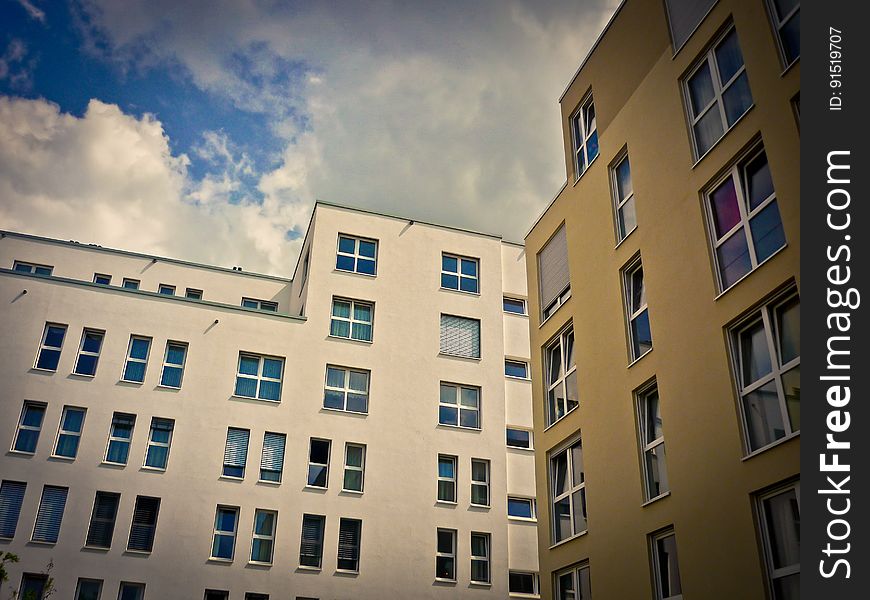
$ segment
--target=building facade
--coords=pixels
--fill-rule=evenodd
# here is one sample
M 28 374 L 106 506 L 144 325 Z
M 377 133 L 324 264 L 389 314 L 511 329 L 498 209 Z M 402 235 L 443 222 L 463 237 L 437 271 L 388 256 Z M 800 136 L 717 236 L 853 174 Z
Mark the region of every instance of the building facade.
M 541 597 L 562 599 L 592 598 L 798 598 L 799 579 L 800 286 L 799 141 L 799 3 L 758 0 L 624 1 L 560 99 L 568 180 L 526 237 L 539 519 Z
M 536 594 L 538 565 L 524 248 L 492 236 L 320 203 L 316 204 L 293 278 L 274 277 L 8 232 L 0 236 L 0 331 L 0 379 L 5 383 L 0 404 L 0 479 L 0 551 L 19 555 L 0 593 L 43 589 L 49 562 L 56 596 L 80 600 L 201 598 L 212 600 L 501 597 Z

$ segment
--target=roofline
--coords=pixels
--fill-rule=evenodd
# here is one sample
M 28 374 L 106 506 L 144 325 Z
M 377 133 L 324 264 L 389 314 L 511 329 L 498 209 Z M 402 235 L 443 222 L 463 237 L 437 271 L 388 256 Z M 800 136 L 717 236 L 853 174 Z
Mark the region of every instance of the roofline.
M 563 192 L 566 189 L 568 182 L 567 178 L 558 191 L 536 219 L 531 226 L 524 236 L 524 240 L 528 238 L 528 237 L 534 229 L 543 218 Z
M 11 237 L 71 247 L 84 250 L 91 250 L 122 255 L 131 257 L 149 259 L 198 268 L 217 271 L 235 275 L 241 275 L 289 283 L 293 280 L 284 277 L 228 268 L 161 256 L 106 247 L 95 244 L 87 244 L 72 240 L 64 240 L 5 230 L 0 230 L 0 239 Z

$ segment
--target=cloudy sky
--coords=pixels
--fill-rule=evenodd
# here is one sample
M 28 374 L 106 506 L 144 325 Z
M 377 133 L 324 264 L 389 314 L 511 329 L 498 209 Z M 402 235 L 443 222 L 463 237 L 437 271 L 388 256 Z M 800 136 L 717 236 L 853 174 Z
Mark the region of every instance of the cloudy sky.
M 265 0 L 52 0 L 0 0 L 0 228 L 289 276 L 315 200 L 320 199 L 495 233 L 518 241 L 565 180 L 557 98 L 616 7 L 617 0 L 413 2 L 284 2 Z

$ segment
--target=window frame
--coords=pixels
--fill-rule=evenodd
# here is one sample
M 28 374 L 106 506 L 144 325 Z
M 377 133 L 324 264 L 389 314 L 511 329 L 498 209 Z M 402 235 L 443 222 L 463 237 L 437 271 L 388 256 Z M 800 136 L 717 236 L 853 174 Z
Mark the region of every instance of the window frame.
M 33 365 L 33 369 L 46 372 L 57 372 L 59 365 L 63 347 L 68 329 L 68 325 L 54 322 L 46 322 L 42 336 L 39 344 L 37 354 Z M 48 368 L 39 366 L 42 358 L 43 351 L 53 352 L 57 352 L 57 362 L 53 368 Z M 60 342 L 60 346 L 51 346 L 47 345 L 47 340 L 50 328 L 57 328 L 62 330 L 62 334 Z
M 526 427 L 506 425 L 506 447 L 515 449 L 519 450 L 532 451 L 534 450 L 533 431 L 532 429 L 524 428 Z M 521 431 L 527 433 L 529 439 L 528 446 L 519 446 L 508 443 L 508 430 Z
M 20 514 L 27 489 L 27 482 L 3 479 L 0 482 L 0 499 L 6 500 L 0 506 L 3 511 L 0 515 L 4 518 L 0 521 L 0 526 L 4 526 L 4 529 L 0 529 L 0 539 L 7 540 L 12 540 L 15 536 L 20 518 Z M 4 489 L 7 491 L 5 496 L 1 493 Z
M 69 487 L 45 484 L 43 487 L 35 518 L 34 524 L 30 539 L 30 543 L 47 544 L 56 544 L 58 541 L 69 493 Z M 39 533 L 40 538 L 37 538 L 38 531 L 41 527 L 46 529 L 58 512 L 57 526 L 54 532 L 54 539 L 42 538 L 42 532 Z M 63 501 L 53 506 L 49 506 L 43 511 L 46 501 L 46 494 L 50 489 L 55 493 L 63 492 Z M 49 523 L 40 523 L 45 519 Z M 54 500 L 50 496 L 49 500 Z
M 263 446 L 261 452 L 260 470 L 257 482 L 278 485 L 283 482 L 283 468 L 286 457 L 286 444 L 287 436 L 285 433 L 269 431 L 264 432 Z M 272 435 L 275 439 L 282 438 L 280 449 L 274 451 L 280 455 L 280 460 L 277 462 L 281 465 L 279 470 L 266 468 L 267 465 L 276 463 L 270 462 L 267 463 L 266 446 L 267 436 Z M 277 473 L 277 479 L 270 479 L 262 477 L 264 472 Z
M 304 512 L 300 536 L 299 568 L 304 569 L 321 571 L 323 563 L 323 550 L 325 538 L 326 520 L 326 516 L 307 513 Z M 316 554 L 304 554 L 306 541 L 305 534 L 306 529 L 305 524 L 306 520 L 315 521 L 318 527 L 318 538 L 314 541 L 309 539 L 307 543 L 315 545 Z M 306 564 L 302 561 L 304 557 L 316 557 L 317 561 L 317 565 Z
M 98 273 L 94 273 L 93 283 L 99 285 L 104 285 L 108 286 L 111 285 L 112 276 L 110 274 Z M 100 281 L 104 279 L 106 281 Z
M 532 497 L 520 496 L 508 494 L 507 499 L 507 509 L 508 519 L 513 520 L 517 520 L 527 522 L 537 522 L 536 499 Z M 510 512 L 511 501 L 518 502 L 528 503 L 529 511 L 531 516 L 527 517 L 518 515 L 512 515 Z
M 121 287 L 124 289 L 135 290 L 140 290 L 141 280 L 130 278 L 123 278 Z
M 597 114 L 592 91 L 588 91 L 569 117 L 569 123 L 572 146 L 572 162 L 574 169 L 574 184 L 578 181 L 600 154 L 600 145 L 597 134 Z M 594 134 L 597 146 L 595 156 L 588 158 L 588 145 Z M 587 111 L 591 106 L 593 113 L 592 120 L 593 124 L 591 129 L 586 121 L 588 116 Z M 583 153 L 583 166 L 579 161 L 581 149 Z M 579 133 L 583 140 L 577 139 Z
M 216 507 L 211 547 L 209 554 L 209 561 L 233 562 L 235 553 L 236 542 L 238 537 L 239 524 L 241 511 L 240 507 L 218 504 Z M 232 539 L 231 550 L 230 557 L 215 556 L 216 539 L 219 535 L 224 537 L 228 537 Z M 228 530 L 218 529 L 220 513 L 222 510 L 228 512 L 232 512 L 234 516 L 233 525 L 233 530 Z
M 644 504 L 649 503 L 666 496 L 670 493 L 669 481 L 667 474 L 667 463 L 662 419 L 662 434 L 653 440 L 648 440 L 649 424 L 648 400 L 654 395 L 658 396 L 659 412 L 661 414 L 661 398 L 656 380 L 637 389 L 634 394 L 636 415 L 638 430 L 638 442 L 641 471 L 643 479 L 642 485 L 644 492 Z M 660 464 L 660 474 L 662 471 L 665 477 L 660 477 L 660 490 L 658 494 L 653 495 L 650 483 L 649 463 L 646 457 L 652 453 Z M 654 453 L 660 448 L 664 454 L 660 456 Z
M 344 471 L 341 491 L 356 494 L 363 494 L 365 486 L 365 468 L 367 445 L 353 442 L 345 442 Z M 360 489 L 354 489 L 346 487 L 348 471 L 360 473 Z M 348 456 L 350 448 L 358 448 L 361 452 L 361 466 L 349 465 Z
M 173 296 L 173 298 L 176 294 L 176 286 L 174 285 L 160 283 L 158 286 L 158 295 Z
M 22 405 L 22 409 L 19 418 L 10 452 L 12 452 L 34 456 L 38 448 L 38 443 L 41 436 L 41 430 L 44 424 L 48 406 L 47 403 L 25 400 Z M 33 443 L 33 450 L 21 450 L 17 448 L 22 431 L 34 431 L 36 437 Z M 39 426 L 25 425 L 25 419 L 29 407 L 37 410 L 41 409 L 42 413 Z
M 352 273 L 369 277 L 377 277 L 379 250 L 379 240 L 338 232 L 337 236 L 335 270 L 339 272 L 348 273 Z M 374 257 L 362 256 L 359 251 L 360 242 L 365 242 L 374 244 Z M 367 273 L 359 271 L 359 263 L 360 259 L 374 262 L 374 273 Z M 354 266 L 352 270 L 339 268 L 338 263 L 339 256 L 349 257 L 353 260 Z M 354 241 L 354 252 L 351 254 L 340 249 L 342 238 L 351 239 Z
M 794 491 L 798 509 L 800 513 L 800 480 L 794 480 L 787 483 L 775 486 L 759 493 L 755 497 L 755 506 L 764 562 L 766 585 L 771 598 L 775 598 L 775 580 L 801 574 L 801 561 L 776 569 L 774 565 L 773 553 L 766 501 L 783 494 Z
M 125 467 L 129 461 L 130 449 L 131 449 L 133 436 L 137 419 L 137 415 L 130 413 L 126 413 L 114 411 L 111 419 L 106 449 L 104 453 L 102 463 L 105 464 Z M 113 442 L 127 445 L 124 463 L 109 460 L 109 452 L 112 447 Z M 116 419 L 126 418 L 131 418 L 132 422 L 130 425 L 130 436 L 126 438 L 115 435 Z
M 644 269 L 641 256 L 638 254 L 627 263 L 621 271 L 621 275 L 623 291 L 623 303 L 628 343 L 629 366 L 638 361 L 652 350 L 654 346 L 652 341 L 651 322 L 647 297 L 647 288 Z M 650 339 L 649 348 L 639 351 L 635 348 L 641 348 L 641 341 L 637 338 L 634 326 L 635 322 L 643 317 L 645 312 L 650 331 Z M 641 282 L 640 307 L 634 310 L 634 276 L 639 270 L 641 274 Z
M 202 300 L 203 296 L 203 290 L 195 288 L 191 288 L 187 287 L 185 291 L 185 298 L 195 300 Z
M 470 533 L 471 548 L 470 555 L 470 584 L 475 585 L 484 585 L 489 586 L 492 582 L 491 562 L 492 546 L 491 533 L 472 531 Z M 486 566 L 487 579 L 483 580 L 478 580 L 474 579 L 474 566 L 475 562 L 483 562 Z M 484 554 L 480 555 L 474 554 L 474 538 L 477 536 L 484 540 Z
M 82 583 L 94 583 L 98 584 L 97 595 L 98 600 L 101 596 L 103 588 L 104 580 L 100 579 L 79 577 L 77 580 L 75 595 L 75 600 L 81 600 L 81 589 Z
M 340 517 L 339 524 L 339 534 L 337 546 L 337 567 L 335 571 L 345 573 L 360 573 L 362 520 L 354 518 Z M 345 523 L 350 524 L 355 524 L 356 530 L 356 545 L 343 544 L 341 539 Z M 341 556 L 343 545 L 346 553 L 348 548 L 356 555 L 354 559 L 342 559 Z M 354 560 L 355 564 L 354 568 L 344 568 L 340 566 L 343 560 Z
M 124 600 L 123 592 L 126 586 L 127 587 L 137 590 L 137 597 L 133 600 L 144 600 L 145 594 L 146 584 L 137 582 L 121 581 L 119 587 L 118 600 Z
M 274 510 L 256 508 L 254 512 L 254 517 L 252 527 L 252 538 L 249 559 L 249 564 L 264 565 L 272 566 L 274 559 L 275 546 L 277 527 L 278 511 Z M 271 533 L 267 534 L 257 533 L 257 515 L 261 513 L 272 514 Z M 254 549 L 256 540 L 269 542 L 269 561 L 254 560 Z
M 143 385 L 147 374 L 147 370 L 153 339 L 152 337 L 135 334 L 131 334 L 129 339 L 127 352 L 122 370 L 120 381 L 128 383 Z M 147 341 L 147 347 L 145 359 L 135 358 L 131 356 L 134 340 Z M 141 363 L 143 366 L 142 380 L 127 379 L 127 368 L 130 363 Z
M 609 169 L 611 192 L 614 215 L 614 225 L 616 240 L 617 247 L 634 232 L 638 226 L 635 196 L 634 190 L 631 164 L 627 148 L 625 148 L 616 156 Z M 623 163 L 627 163 L 628 167 L 630 191 L 624 198 L 620 198 L 618 172 L 619 168 Z M 624 224 L 624 214 L 623 210 L 631 201 L 634 213 L 634 226 L 626 230 L 624 235 L 620 235 Z
M 93 506 L 86 533 L 85 542 L 84 547 L 91 548 L 105 549 L 106 550 L 110 549 L 114 538 L 114 532 L 117 521 L 118 512 L 120 507 L 121 493 L 117 492 L 109 492 L 98 489 L 95 493 Z M 114 498 L 115 502 L 113 513 L 111 519 L 97 516 L 98 501 L 101 497 Z M 97 540 L 93 540 L 91 533 L 95 523 L 106 524 L 108 532 L 108 545 L 99 545 Z M 98 537 L 95 532 L 93 538 Z
M 539 577 L 537 572 L 511 569 L 509 569 L 508 576 L 508 588 L 509 596 L 514 597 L 519 597 L 536 598 L 540 597 L 540 592 Z M 515 591 L 510 589 L 510 577 L 515 574 L 518 575 L 531 575 L 532 578 L 533 588 L 531 592 Z
M 674 545 L 676 549 L 676 537 L 674 528 L 671 526 L 654 533 L 648 536 L 650 552 L 651 564 L 653 572 L 653 594 L 654 600 L 681 600 L 683 596 L 681 589 L 682 586 L 681 577 L 679 577 L 680 587 L 680 593 L 664 596 L 663 583 L 661 579 L 661 575 L 662 564 L 658 544 L 660 541 L 670 537 L 674 537 Z M 679 576 L 679 557 L 677 551 L 675 559 L 677 563 Z
M 529 362 L 525 360 L 509 358 L 505 357 L 505 377 L 516 380 L 527 381 L 531 379 L 529 375 L 530 371 Z M 507 371 L 508 363 L 512 363 L 514 365 L 522 365 L 525 375 L 522 376 L 509 374 Z
M 436 559 L 435 580 L 438 581 L 455 583 L 457 580 L 457 547 L 458 531 L 455 529 L 438 527 L 436 530 Z M 452 560 L 452 577 L 441 577 L 438 570 L 439 558 L 448 559 Z M 451 552 L 441 552 L 439 544 L 439 534 L 443 532 L 451 535 Z
M 588 512 L 586 508 L 586 492 L 585 465 L 580 465 L 584 468 L 581 473 L 582 481 L 578 483 L 574 482 L 574 460 L 572 449 L 579 444 L 582 461 L 582 436 L 576 436 L 550 451 L 547 456 L 548 474 L 548 494 L 552 545 L 557 545 L 585 534 L 588 530 Z M 557 539 L 558 528 L 556 504 L 564 499 L 568 500 L 568 514 L 572 532 L 564 538 Z M 554 461 L 564 453 L 566 457 L 566 491 L 557 495 L 555 487 L 556 476 Z M 585 529 L 575 532 L 575 509 L 573 499 L 575 493 L 580 494 Z
M 324 438 L 310 437 L 309 441 L 308 466 L 306 484 L 305 488 L 322 489 L 328 489 L 329 483 L 329 475 L 331 458 L 332 440 Z M 315 441 L 320 442 L 325 442 L 327 445 L 327 452 L 326 463 L 312 462 L 312 454 L 313 446 Z M 311 482 L 311 466 L 324 467 L 324 475 L 325 483 L 322 487 Z M 318 479 L 315 476 L 315 481 Z
M 241 302 L 241 306 L 244 308 L 266 312 L 278 312 L 279 304 L 278 302 L 259 299 L 248 297 L 242 297 Z M 255 306 L 246 306 L 246 302 L 249 303 L 257 305 Z
M 785 15 L 780 17 L 774 0 L 766 0 L 765 3 L 773 33 L 779 53 L 783 73 L 800 60 L 800 52 L 791 60 L 788 59 L 788 55 L 782 37 L 782 31 L 785 25 L 796 15 L 800 14 L 800 2 Z
M 503 296 L 502 312 L 506 314 L 510 314 L 520 316 L 524 316 L 528 317 L 528 304 L 526 299 L 509 296 Z M 507 310 L 505 307 L 507 302 L 516 302 L 522 304 L 522 312 L 518 312 L 513 310 Z
M 333 296 L 330 308 L 330 322 L 329 337 L 371 344 L 373 342 L 374 324 L 374 312 L 375 306 L 374 302 L 337 296 Z M 356 310 L 356 305 L 368 306 L 370 310 L 371 320 L 367 322 L 355 318 Z M 335 306 L 336 302 L 350 303 L 350 316 L 347 318 L 335 315 Z M 367 339 L 353 337 L 354 325 L 356 324 L 364 326 L 367 325 L 370 329 L 370 337 Z M 333 323 L 337 321 L 348 324 L 348 336 L 344 336 L 333 333 Z
M 461 384 L 447 381 L 439 381 L 438 425 L 440 426 L 477 431 L 482 431 L 482 387 L 465 384 Z M 476 409 L 462 404 L 462 390 L 474 391 L 476 394 Z M 442 421 L 442 410 L 443 408 L 456 409 L 456 424 L 446 423 Z M 462 419 L 463 411 L 467 412 L 476 413 L 477 425 L 473 427 L 462 424 Z M 454 388 L 454 403 L 448 403 L 443 401 L 442 390 L 447 387 Z
M 227 436 L 225 442 L 225 450 L 221 473 L 221 478 L 226 478 L 236 480 L 243 480 L 246 474 L 248 453 L 250 442 L 250 429 L 228 426 L 227 431 Z M 244 432 L 245 441 L 244 446 L 244 455 L 241 465 L 227 462 L 227 458 L 232 458 L 230 445 L 231 437 L 230 431 Z M 236 469 L 241 469 L 241 475 L 227 474 L 227 468 Z M 235 434 L 233 438 L 235 441 L 235 437 L 242 434 Z
M 171 444 L 174 433 L 175 419 L 153 416 L 151 422 L 143 460 L 143 469 L 159 471 L 167 471 L 170 454 Z M 162 448 L 166 448 L 165 460 L 162 467 L 147 464 L 151 447 Z M 155 430 L 168 431 L 168 442 L 155 441 L 153 437 Z M 162 423 L 168 423 L 168 429 L 157 429 L 155 426 Z
M 580 403 L 579 384 L 579 375 L 576 358 L 577 347 L 574 333 L 573 322 L 569 322 L 566 326 L 543 347 L 544 355 L 542 363 L 544 367 L 545 401 L 546 401 L 545 414 L 547 420 L 546 427 L 551 427 L 579 407 Z M 561 364 L 560 368 L 561 376 L 552 383 L 548 382 L 551 371 L 550 361 L 552 356 L 552 352 L 558 344 Z M 561 385 L 565 405 L 563 414 L 553 419 L 558 413 L 558 397 L 555 405 L 551 406 L 551 393 L 557 390 Z M 569 407 L 568 389 L 568 379 L 574 374 L 577 383 L 576 394 L 576 402 L 573 407 Z M 574 363 L 569 366 L 567 362 L 568 358 L 565 351 L 569 345 L 567 341 L 569 335 L 572 341 L 570 345 Z
M 587 597 L 583 595 L 584 589 L 584 582 L 587 591 L 591 591 L 591 571 L 589 562 L 586 560 L 564 569 L 554 572 L 554 583 L 553 587 L 554 597 L 562 592 L 561 581 L 567 574 L 571 576 L 572 591 L 577 598 L 578 593 L 582 599 Z M 583 575 L 585 573 L 585 580 Z
M 348 413 L 366 415 L 368 414 L 371 380 L 371 370 L 336 365 L 334 364 L 327 364 L 326 369 L 324 385 L 323 409 Z M 351 410 L 347 408 L 349 395 L 361 396 L 365 396 L 365 410 L 361 411 Z M 366 389 L 363 391 L 349 388 L 352 373 L 365 376 L 366 384 Z M 344 387 L 341 388 L 329 385 L 329 375 L 330 369 L 343 372 Z M 342 407 L 326 406 L 328 392 L 338 393 L 342 393 Z
M 285 373 L 286 361 L 285 357 L 252 353 L 253 352 L 240 351 L 236 369 L 235 384 L 233 392 L 233 397 L 257 400 L 276 403 L 280 403 L 283 390 L 283 376 Z M 263 374 L 265 367 L 265 359 L 280 361 L 281 365 L 281 372 L 279 378 L 268 377 Z M 256 381 L 256 391 L 254 396 L 243 395 L 239 393 L 239 378 L 247 380 L 252 380 Z M 263 382 L 278 383 L 278 390 L 277 399 L 264 398 L 260 396 Z M 256 375 L 241 373 L 242 357 L 254 359 L 257 359 L 258 363 Z
M 447 313 L 440 313 L 439 322 L 439 355 L 443 356 L 480 361 L 482 357 L 482 320 L 478 318 L 464 316 Z M 476 332 L 477 340 L 477 353 L 476 357 L 473 353 L 465 354 L 447 351 L 444 346 L 444 339 L 445 317 L 465 321 L 476 322 L 477 326 Z
M 83 328 L 81 338 L 73 368 L 72 374 L 82 377 L 87 377 L 94 378 L 97 370 L 102 349 L 105 339 L 106 331 L 93 328 Z M 87 356 L 94 357 L 93 373 L 79 372 L 79 362 L 82 356 Z M 99 348 L 96 352 L 89 350 L 85 350 L 85 342 L 88 335 L 95 335 L 99 336 Z
M 470 469 L 470 506 L 489 509 L 491 506 L 491 465 L 489 459 L 471 458 Z M 474 502 L 475 490 L 476 487 L 483 488 L 486 498 L 486 503 L 481 503 Z M 484 479 L 477 479 L 475 476 L 475 464 L 484 466 Z
M 458 456 L 438 453 L 437 457 L 436 470 L 436 502 L 443 503 L 455 505 L 458 504 Z M 451 499 L 441 498 L 441 481 L 452 485 L 453 494 Z M 452 464 L 453 476 L 451 477 L 441 475 L 441 468 L 442 458 L 445 462 L 449 461 Z
M 480 285 L 480 258 L 468 256 L 442 251 L 441 258 L 440 281 L 440 289 L 450 291 L 479 296 L 481 294 Z M 462 269 L 462 261 L 472 262 L 475 266 L 475 275 L 473 276 L 463 274 Z M 453 259 L 457 261 L 457 272 L 445 270 L 444 263 L 445 258 Z M 456 277 L 457 281 L 457 287 L 444 286 L 444 275 Z M 462 284 L 463 280 L 469 280 L 474 282 L 475 290 L 471 291 L 462 289 Z
M 182 389 L 184 373 L 189 349 L 189 343 L 172 340 L 167 340 L 164 352 L 164 357 L 162 363 L 159 387 L 164 388 L 178 390 Z M 179 382 L 178 386 L 170 385 L 166 383 L 166 376 L 167 368 L 172 369 L 177 369 L 180 371 L 179 378 Z M 170 347 L 183 348 L 183 355 L 181 364 L 169 362 Z
M 152 496 L 137 495 L 134 502 L 134 506 L 126 549 L 126 552 L 149 554 L 152 553 L 156 536 L 157 526 L 161 503 L 161 498 Z M 150 501 L 156 499 L 156 505 L 154 509 L 153 523 L 145 522 L 141 521 L 137 523 L 137 513 L 139 510 L 140 501 Z M 148 546 L 144 548 L 132 547 L 134 531 L 138 526 L 140 533 L 143 528 L 149 537 L 148 542 Z
M 61 416 L 58 425 L 58 429 L 50 457 L 65 460 L 74 460 L 76 459 L 84 427 L 87 410 L 87 408 L 69 405 L 65 405 L 62 410 Z M 77 438 L 73 455 L 69 456 L 57 453 L 62 435 Z M 64 429 L 65 419 L 69 411 L 78 411 L 82 413 L 80 430 L 78 431 Z
M 14 260 L 12 270 L 16 272 L 21 272 L 46 277 L 52 276 L 54 266 L 27 262 L 25 261 Z M 39 273 L 38 270 L 46 270 L 50 271 L 47 273 Z M 22 268 L 26 266 L 26 269 Z

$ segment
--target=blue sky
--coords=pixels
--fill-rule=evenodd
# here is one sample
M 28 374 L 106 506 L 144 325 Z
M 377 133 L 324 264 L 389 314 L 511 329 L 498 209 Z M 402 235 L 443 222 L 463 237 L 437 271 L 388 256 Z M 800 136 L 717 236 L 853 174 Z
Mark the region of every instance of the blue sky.
M 313 202 L 317 198 L 520 238 L 565 179 L 557 98 L 614 9 L 616 1 L 558 2 L 497 1 L 428 3 L 370 2 L 289 3 L 252 0 L 176 1 L 162 0 L 0 1 L 0 228 L 76 240 L 285 275 L 292 269 Z

